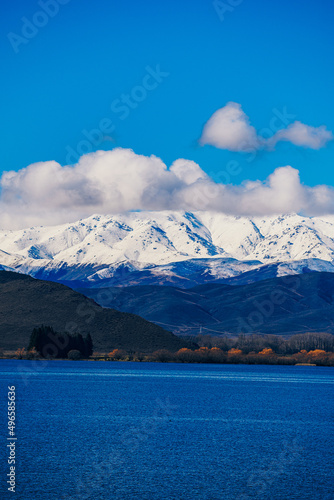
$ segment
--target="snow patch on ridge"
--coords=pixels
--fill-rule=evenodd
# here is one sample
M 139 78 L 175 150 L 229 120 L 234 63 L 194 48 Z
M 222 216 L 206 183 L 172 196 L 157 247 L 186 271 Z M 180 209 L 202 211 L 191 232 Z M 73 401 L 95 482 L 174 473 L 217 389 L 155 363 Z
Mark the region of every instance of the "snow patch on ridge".
M 190 279 L 191 273 L 204 279 L 226 279 L 271 263 L 277 263 L 277 275 L 303 272 L 307 270 L 324 270 L 333 272 L 334 250 L 334 216 L 318 217 L 305 217 L 294 214 L 263 218 L 236 217 L 213 212 L 194 212 L 163 211 L 159 212 L 132 212 L 115 215 L 95 215 L 72 223 L 49 227 L 36 227 L 15 231 L 0 230 L 0 265 L 36 276 L 46 276 L 50 279 L 59 279 L 60 275 L 74 279 L 88 279 L 93 282 L 119 278 L 132 273 L 146 273 L 146 279 Z

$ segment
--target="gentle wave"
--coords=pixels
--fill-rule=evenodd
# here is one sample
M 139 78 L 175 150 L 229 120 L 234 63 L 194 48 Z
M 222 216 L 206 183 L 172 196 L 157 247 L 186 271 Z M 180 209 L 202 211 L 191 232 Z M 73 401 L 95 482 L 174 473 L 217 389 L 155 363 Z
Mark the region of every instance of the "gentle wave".
M 0 371 L 0 376 L 16 375 L 29 376 L 39 376 L 44 377 L 48 376 L 75 377 L 81 376 L 86 377 L 113 377 L 151 378 L 190 379 L 233 381 L 283 383 L 323 384 L 334 384 L 334 377 L 330 378 L 325 378 L 317 376 L 311 375 L 300 377 L 285 377 L 283 373 L 279 376 L 270 376 L 266 375 L 265 377 L 250 375 L 241 375 L 236 373 L 224 374 L 204 374 L 206 373 L 196 374 L 191 372 L 185 373 L 172 372 L 168 373 L 164 372 L 149 372 L 151 373 L 112 371 L 108 372 L 102 371 L 96 372 L 48 371 L 38 370 L 40 371 L 26 369 L 22 370 L 18 369 L 17 371 Z

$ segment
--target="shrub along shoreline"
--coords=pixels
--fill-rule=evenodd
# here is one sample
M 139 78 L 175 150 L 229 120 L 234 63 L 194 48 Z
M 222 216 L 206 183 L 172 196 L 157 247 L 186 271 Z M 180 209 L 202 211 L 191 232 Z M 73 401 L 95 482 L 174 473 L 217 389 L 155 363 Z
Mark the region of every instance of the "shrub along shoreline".
M 164 349 L 157 350 L 153 352 L 131 352 L 118 348 L 112 349 L 109 353 L 103 352 L 94 352 L 92 339 L 89 334 L 84 340 L 80 334 L 71 335 L 55 333 L 51 327 L 44 326 L 33 330 L 27 352 L 23 347 L 15 352 L 7 353 L 0 357 L 31 360 L 46 359 L 60 359 L 77 360 L 84 359 L 100 361 L 168 362 L 187 363 L 245 364 L 296 365 L 323 366 L 334 367 L 334 335 L 325 333 L 313 333 L 299 334 L 286 338 L 275 335 L 240 335 L 236 337 L 224 336 L 214 337 L 207 335 L 201 335 L 187 338 L 195 348 L 182 348 L 175 352 Z
M 114 350 L 107 355 L 100 358 L 106 361 L 135 361 L 158 362 L 204 363 L 227 364 L 260 364 L 283 365 L 292 365 L 301 364 L 315 366 L 334 366 L 334 353 L 327 352 L 322 350 L 307 351 L 303 351 L 290 355 L 281 356 L 276 354 L 272 349 L 268 348 L 258 352 L 243 353 L 242 350 L 233 348 L 226 352 L 216 347 L 211 348 L 201 347 L 199 349 L 193 350 L 183 348 L 174 353 L 163 349 L 154 352 L 148 355 L 144 355 L 136 353 L 132 355 L 118 349 Z
M 109 353 L 94 353 L 89 358 L 85 357 L 81 357 L 79 351 L 77 355 L 70 355 L 66 358 L 55 358 L 49 357 L 48 359 L 84 360 L 113 362 L 111 361 L 130 361 L 134 362 L 195 363 L 223 364 L 284 365 L 329 366 L 334 367 L 334 353 L 318 349 L 309 351 L 303 350 L 293 354 L 285 355 L 278 355 L 270 348 L 266 348 L 259 352 L 255 352 L 243 353 L 242 350 L 233 348 L 227 351 L 221 349 L 216 347 L 211 348 L 201 347 L 199 349 L 193 350 L 183 348 L 174 353 L 164 349 L 159 350 L 149 354 L 141 353 L 129 353 L 121 349 L 115 349 Z M 14 359 L 45 360 L 35 350 L 27 351 L 23 349 L 19 349 L 16 353 L 5 357 Z

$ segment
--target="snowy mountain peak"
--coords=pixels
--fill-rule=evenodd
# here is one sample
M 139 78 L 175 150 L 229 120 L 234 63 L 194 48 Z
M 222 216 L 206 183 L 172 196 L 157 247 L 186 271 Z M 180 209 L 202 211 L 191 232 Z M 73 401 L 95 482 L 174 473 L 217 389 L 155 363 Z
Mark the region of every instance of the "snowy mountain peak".
M 42 269 L 79 268 L 88 268 L 102 276 L 111 269 L 126 265 L 134 269 L 147 269 L 153 266 L 167 266 L 172 263 L 188 261 L 194 259 L 218 259 L 222 267 L 224 259 L 233 259 L 238 262 L 243 261 L 251 265 L 251 260 L 260 263 L 288 262 L 315 259 L 331 263 L 334 258 L 334 217 L 303 217 L 296 214 L 264 218 L 235 217 L 213 212 L 194 212 L 163 211 L 159 212 L 133 212 L 116 215 L 93 215 L 85 219 L 72 223 L 49 227 L 37 227 L 16 231 L 0 231 L 0 265 L 2 265 L 33 274 Z

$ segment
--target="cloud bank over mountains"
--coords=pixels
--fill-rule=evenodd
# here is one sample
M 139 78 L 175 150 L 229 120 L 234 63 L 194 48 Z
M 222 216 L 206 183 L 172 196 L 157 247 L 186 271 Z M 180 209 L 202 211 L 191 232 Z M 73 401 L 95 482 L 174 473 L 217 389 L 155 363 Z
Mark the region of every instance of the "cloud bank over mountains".
M 1 190 L 0 205 L 0 228 L 15 229 L 39 225 L 50 225 L 74 221 L 96 213 L 111 214 L 134 210 L 209 210 L 235 215 L 263 216 L 285 213 L 304 213 L 308 215 L 316 215 L 334 212 L 334 188 L 327 186 L 308 187 L 301 184 L 298 170 L 288 166 L 278 168 L 264 181 L 248 181 L 239 186 L 226 185 L 214 182 L 195 162 L 184 159 L 178 159 L 168 168 L 159 157 L 138 155 L 128 149 L 117 148 L 111 151 L 100 151 L 82 156 L 76 165 L 63 167 L 55 161 L 38 162 L 18 171 L 5 172 L 0 179 Z
M 202 146 L 207 145 L 211 145 L 218 148 L 236 152 L 246 152 L 255 151 L 261 149 L 273 149 L 279 141 L 286 141 L 298 146 L 317 150 L 323 147 L 334 138 L 332 132 L 326 129 L 325 125 L 318 127 L 314 127 L 304 124 L 299 121 L 295 121 L 284 128 L 275 132 L 271 137 L 267 138 L 261 136 L 250 123 L 250 119 L 243 111 L 240 104 L 231 101 L 227 105 L 217 110 L 205 124 L 199 142 Z

